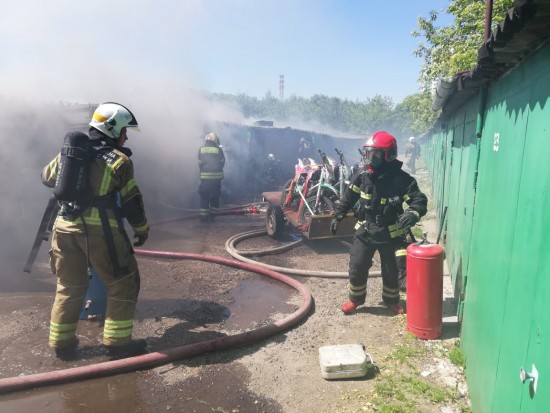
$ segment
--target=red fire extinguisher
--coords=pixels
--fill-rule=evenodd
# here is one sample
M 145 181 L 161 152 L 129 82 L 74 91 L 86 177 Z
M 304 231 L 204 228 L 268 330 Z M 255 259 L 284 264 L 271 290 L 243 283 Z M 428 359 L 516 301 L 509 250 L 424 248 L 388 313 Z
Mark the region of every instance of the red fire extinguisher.
M 424 234 L 423 240 L 408 246 L 406 262 L 407 272 L 406 284 L 407 288 L 407 330 L 422 339 L 434 339 L 440 336 L 442 325 L 443 276 L 443 265 L 444 251 L 440 245 L 431 243 L 426 240 L 426 234 Z

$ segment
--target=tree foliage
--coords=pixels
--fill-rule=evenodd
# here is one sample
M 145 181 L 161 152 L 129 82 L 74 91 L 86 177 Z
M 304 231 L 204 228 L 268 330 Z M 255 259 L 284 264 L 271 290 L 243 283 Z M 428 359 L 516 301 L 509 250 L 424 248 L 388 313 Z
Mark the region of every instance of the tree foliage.
M 440 78 L 450 80 L 454 74 L 473 69 L 477 60 L 477 52 L 483 43 L 483 39 L 485 27 L 486 0 L 451 0 L 449 6 L 441 11 L 431 11 L 428 17 L 419 17 L 418 22 L 418 29 L 412 33 L 413 37 L 424 38 L 412 53 L 424 60 L 419 79 L 422 89 L 429 89 Z M 515 0 L 493 0 L 492 29 L 496 28 L 499 22 L 494 18 L 501 18 L 509 8 L 513 6 Z M 441 12 L 446 13 L 454 17 L 453 23 L 449 25 L 440 27 L 436 25 Z
M 246 95 L 240 95 L 214 94 L 214 98 L 239 107 L 246 118 L 266 118 L 289 124 L 302 124 L 320 125 L 331 129 L 350 133 L 367 134 L 382 129 L 387 129 L 397 134 L 410 134 L 407 123 L 402 121 L 402 117 L 394 115 L 396 108 L 391 98 L 387 96 L 375 95 L 364 102 L 352 101 L 324 95 L 315 95 L 308 99 L 301 97 L 293 96 L 283 101 L 273 98 L 269 93 L 262 99 L 252 98 Z
M 395 120 L 402 125 L 400 125 L 401 129 L 408 128 L 413 135 L 420 135 L 429 129 L 436 120 L 439 113 L 433 110 L 433 94 L 429 91 L 425 91 L 406 97 L 401 103 L 396 106 L 394 115 L 397 119 Z

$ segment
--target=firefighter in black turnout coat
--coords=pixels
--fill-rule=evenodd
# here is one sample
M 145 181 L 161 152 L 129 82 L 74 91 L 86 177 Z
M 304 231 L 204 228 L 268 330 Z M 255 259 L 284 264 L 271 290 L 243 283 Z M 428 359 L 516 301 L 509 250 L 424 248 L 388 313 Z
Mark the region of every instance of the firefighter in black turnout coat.
M 331 224 L 331 231 L 335 233 L 341 220 L 359 201 L 357 215 L 358 219 L 350 252 L 349 273 L 349 299 L 340 309 L 346 314 L 350 314 L 360 305 L 364 304 L 366 296 L 368 273 L 372 265 L 372 259 L 377 249 L 380 255 L 383 284 L 382 300 L 395 314 L 404 312 L 399 306 L 398 269 L 396 263 L 396 250 L 404 241 L 408 229 L 416 224 L 427 211 L 427 196 L 419 190 L 416 180 L 401 169 L 403 163 L 397 159 L 397 144 L 395 138 L 383 130 L 373 134 L 363 145 L 366 168 L 353 176 L 349 186 L 342 198 L 341 203 L 336 209 Z M 403 211 L 404 202 L 409 206 Z
M 224 153 L 220 145 L 219 137 L 214 133 L 208 133 L 205 137 L 205 143 L 199 150 L 198 156 L 200 172 L 200 184 L 198 192 L 200 196 L 200 222 L 212 222 L 219 209 L 220 203 L 221 185 L 221 181 L 224 177 L 223 170 L 225 163 L 225 158 Z

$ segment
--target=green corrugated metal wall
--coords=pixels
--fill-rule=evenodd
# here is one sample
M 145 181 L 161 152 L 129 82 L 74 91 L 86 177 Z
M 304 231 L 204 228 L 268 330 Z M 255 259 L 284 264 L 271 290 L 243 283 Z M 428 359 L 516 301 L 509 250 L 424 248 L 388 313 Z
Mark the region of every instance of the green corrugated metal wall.
M 456 293 L 464 293 L 461 335 L 461 343 L 467 359 L 466 373 L 474 412 L 550 412 L 550 260 L 550 117 L 550 46 L 548 42 L 508 74 L 488 86 L 481 138 L 477 141 L 476 122 L 483 95 L 475 96 L 440 123 L 423 143 L 423 149 L 433 180 L 433 192 L 440 219 L 444 207 L 448 206 L 445 250 Z M 533 363 L 540 374 L 536 394 L 528 383 L 522 384 L 519 375 L 521 366 L 531 372 Z
M 467 247 L 470 243 L 471 227 L 473 209 L 474 193 L 473 189 L 475 165 L 477 154 L 476 124 L 477 108 L 477 101 L 468 102 L 460 115 L 447 120 L 437 133 L 433 135 L 431 141 L 425 145 L 424 151 L 428 152 L 427 158 L 428 168 L 432 171 L 437 171 L 432 174 L 433 193 L 438 210 L 438 217 L 442 220 L 445 207 L 448 207 L 446 218 L 446 234 L 451 236 L 447 236 L 446 243 L 446 258 L 451 274 L 455 290 L 462 291 L 464 271 L 468 264 L 469 251 Z

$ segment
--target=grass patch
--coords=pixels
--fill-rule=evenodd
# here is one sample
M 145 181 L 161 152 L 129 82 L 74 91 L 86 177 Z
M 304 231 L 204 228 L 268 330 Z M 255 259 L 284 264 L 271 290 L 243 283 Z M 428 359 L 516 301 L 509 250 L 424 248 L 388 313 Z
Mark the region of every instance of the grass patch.
M 413 413 L 417 411 L 418 404 L 428 400 L 433 403 L 441 403 L 449 399 L 453 395 L 419 377 L 416 366 L 420 360 L 427 356 L 427 348 L 413 335 L 405 332 L 403 339 L 385 359 L 387 368 L 385 368 L 377 378 L 378 382 L 375 385 L 372 402 L 377 412 L 398 413 Z
M 417 346 L 412 346 L 405 344 L 400 346 L 391 354 L 386 359 L 391 360 L 400 364 L 404 364 L 414 369 L 415 362 L 414 364 L 415 359 L 425 354 L 425 350 Z
M 466 361 L 464 353 L 459 347 L 455 345 L 449 351 L 449 359 L 453 364 L 465 369 L 466 365 Z
M 471 409 L 464 398 L 459 393 L 456 388 L 447 387 L 432 380 L 430 376 L 422 377 L 419 370 L 430 363 L 434 355 L 440 358 L 443 353 L 455 364 L 463 366 L 464 360 L 463 354 L 459 347 L 455 344 L 450 347 L 449 351 L 444 351 L 445 345 L 428 345 L 409 332 L 404 332 L 392 352 L 385 357 L 379 372 L 375 377 L 374 388 L 368 393 L 359 392 L 354 398 L 360 403 L 361 407 L 357 412 L 396 413 L 416 413 L 421 410 L 428 412 L 439 412 L 442 406 L 451 404 L 457 407 L 461 413 L 471 413 Z

